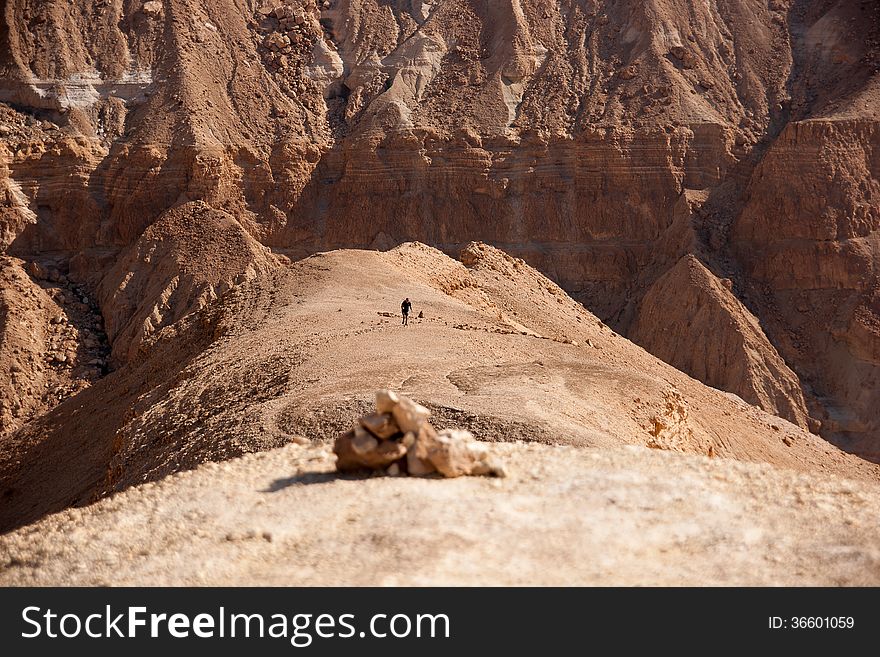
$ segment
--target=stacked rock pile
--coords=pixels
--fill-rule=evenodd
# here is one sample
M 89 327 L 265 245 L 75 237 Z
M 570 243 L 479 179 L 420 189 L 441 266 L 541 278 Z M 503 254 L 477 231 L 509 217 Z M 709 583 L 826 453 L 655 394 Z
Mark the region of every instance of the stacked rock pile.
M 437 473 L 445 477 L 473 475 L 505 476 L 504 466 L 491 455 L 486 444 L 476 441 L 469 431 L 454 429 L 436 431 L 428 422 L 430 410 L 407 398 L 386 389 L 376 392 L 376 412 L 361 418 L 354 428 L 340 435 L 335 442 L 334 451 L 337 456 L 337 468 L 341 473 L 366 469 L 383 470 L 390 475 L 405 474 L 419 476 Z

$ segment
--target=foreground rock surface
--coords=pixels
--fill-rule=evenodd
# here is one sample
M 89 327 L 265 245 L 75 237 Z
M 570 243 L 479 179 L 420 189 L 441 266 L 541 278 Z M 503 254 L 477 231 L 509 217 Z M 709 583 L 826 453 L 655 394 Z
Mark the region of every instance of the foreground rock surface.
M 769 466 L 634 448 L 603 450 L 509 443 L 494 446 L 510 467 L 507 479 L 467 477 L 441 481 L 411 477 L 356 477 L 336 474 L 330 446 L 290 446 L 173 476 L 161 482 L 137 487 L 87 508 L 68 510 L 0 538 L 0 585 L 13 585 L 619 585 L 880 585 L 880 485 L 775 469 Z

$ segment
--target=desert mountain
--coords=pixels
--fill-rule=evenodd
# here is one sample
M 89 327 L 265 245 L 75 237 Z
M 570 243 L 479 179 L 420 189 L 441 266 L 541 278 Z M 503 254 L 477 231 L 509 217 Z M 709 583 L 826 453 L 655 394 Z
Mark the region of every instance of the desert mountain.
M 736 341 L 760 343 L 773 362 L 760 381 L 710 374 L 694 364 L 689 373 L 734 392 L 763 389 L 745 397 L 871 459 L 877 457 L 878 349 L 878 119 L 880 107 L 880 6 L 868 0 L 774 0 L 767 3 L 679 0 L 445 0 L 439 1 L 315 0 L 127 0 L 52 2 L 6 0 L 0 23 L 0 245 L 25 262 L 46 260 L 95 294 L 103 277 L 123 272 L 122 253 L 169 211 L 193 200 L 233 215 L 253 240 L 298 258 L 332 248 L 387 248 L 415 239 L 454 253 L 472 239 L 491 243 L 535 266 L 625 336 L 635 330 L 644 346 L 663 342 L 635 319 L 640 307 L 678 304 L 680 293 L 656 282 L 690 254 L 722 280 L 754 320 Z M 101 311 L 110 325 L 129 312 L 101 293 Z M 677 335 L 698 344 L 704 330 L 684 323 Z M 125 344 L 144 331 L 134 325 L 121 328 Z M 708 361 L 722 362 L 727 353 L 707 354 Z
M 526 263 L 484 244 L 468 244 L 459 262 L 426 245 L 410 243 L 386 252 L 343 250 L 321 253 L 293 263 L 252 253 L 271 270 L 219 290 L 194 273 L 218 298 L 202 305 L 204 294 L 181 296 L 193 309 L 180 320 L 143 336 L 130 362 L 19 430 L 5 443 L 0 469 L 5 487 L 3 527 L 38 521 L 0 537 L 0 582 L 7 584 L 585 584 L 877 584 L 877 466 L 840 451 L 820 438 L 733 396 L 701 384 L 618 335 Z M 430 406 L 435 425 L 469 428 L 507 461 L 507 478 L 452 480 L 336 475 L 330 441 L 372 405 L 373 389 L 391 386 Z M 197 204 L 164 219 L 167 233 L 186 238 L 179 225 L 202 220 L 205 258 L 226 246 L 232 220 Z M 404 294 L 416 300 L 411 325 L 402 326 L 395 310 Z M 143 286 L 158 293 L 156 315 L 174 316 L 163 283 Z M 38 517 L 114 493 L 93 505 Z M 130 251 L 144 254 L 149 234 Z
M 1 519 L 5 528 L 200 464 L 296 442 L 331 440 L 371 407 L 374 389 L 396 389 L 433 408 L 438 424 L 468 428 L 485 441 L 517 440 L 588 447 L 609 447 L 632 444 L 679 452 L 770 463 L 803 471 L 825 471 L 852 478 L 876 479 L 877 467 L 839 451 L 821 438 L 730 395 L 708 387 L 660 361 L 616 333 L 525 262 L 484 244 L 470 244 L 462 253 L 463 264 L 428 246 L 413 242 L 387 252 L 344 250 L 322 253 L 291 263 L 253 247 L 250 261 L 223 258 L 230 244 L 247 245 L 249 240 L 233 219 L 195 202 L 162 219 L 164 242 L 175 253 L 199 249 L 201 263 L 224 262 L 231 268 L 224 274 L 217 266 L 192 268 L 183 284 L 169 292 L 170 270 L 140 266 L 104 294 L 120 298 L 129 289 L 140 303 L 128 323 L 143 329 L 123 352 L 128 360 L 118 369 L 5 438 L 0 464 L 4 491 Z M 416 300 L 414 325 L 401 327 L 396 308 L 405 295 Z M 158 248 L 150 230 L 127 252 L 126 263 Z M 198 244 L 190 241 L 194 224 L 200 227 Z M 241 274 L 259 267 L 266 267 L 259 276 Z M 179 317 L 164 327 L 156 318 Z
M 880 5 L 870 0 L 711 0 L 104 0 L 5 0 L 0 6 L 0 527 L 7 529 L 177 471 L 292 442 L 330 439 L 365 409 L 375 388 L 391 386 L 430 406 L 442 421 L 471 428 L 480 438 L 609 448 L 625 444 L 766 463 L 805 472 L 872 480 L 877 468 L 838 449 L 878 462 L 880 453 Z M 391 316 L 406 295 L 426 314 L 404 334 Z
M 631 338 L 658 357 L 714 387 L 736 393 L 745 400 L 766 409 L 808 429 L 808 416 L 799 381 L 778 354 L 763 332 L 757 319 L 736 298 L 729 288 L 729 279 L 719 280 L 692 255 L 687 255 L 656 281 L 643 297 L 629 333 Z M 678 297 L 678 303 L 669 303 Z

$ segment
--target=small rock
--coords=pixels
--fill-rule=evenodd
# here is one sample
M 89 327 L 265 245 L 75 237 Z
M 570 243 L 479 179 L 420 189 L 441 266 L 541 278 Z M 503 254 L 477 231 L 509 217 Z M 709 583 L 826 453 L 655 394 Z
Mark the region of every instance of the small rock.
M 689 69 L 695 67 L 697 63 L 696 57 L 693 53 L 683 46 L 675 46 L 670 49 L 670 54 L 675 58 L 681 62 L 683 68 Z
M 390 476 L 398 476 L 400 473 L 400 469 L 397 463 L 393 463 L 387 468 L 386 473 Z
M 354 435 L 351 441 L 351 446 L 355 453 L 361 456 L 365 456 L 376 450 L 378 446 L 378 440 L 361 427 L 354 428 Z
M 365 468 L 372 469 L 384 469 L 392 463 L 406 455 L 406 447 L 398 441 L 378 441 L 362 428 L 358 427 L 366 438 L 361 437 L 355 449 L 356 430 L 351 430 L 339 436 L 334 444 L 334 451 L 337 456 L 337 470 L 342 471 L 357 471 Z
M 142 8 L 143 13 L 150 17 L 154 17 L 158 16 L 162 13 L 163 9 L 162 2 L 159 0 L 150 0 L 147 2 L 145 2 Z
M 631 65 L 622 69 L 619 73 L 619 77 L 624 80 L 631 80 L 635 78 L 638 74 L 638 69 L 636 65 Z
M 394 392 L 390 390 L 380 390 L 376 392 L 375 397 L 376 410 L 378 414 L 391 413 L 393 409 L 399 402 L 399 396 Z
M 360 421 L 361 426 L 368 430 L 371 434 L 380 439 L 388 439 L 399 433 L 400 429 L 390 413 L 376 413 L 361 418 Z
M 788 446 L 792 446 L 795 442 L 793 437 L 787 435 L 782 439 L 784 444 Z
M 417 433 L 422 425 L 430 415 L 430 410 L 411 400 L 405 397 L 400 397 L 398 404 L 393 407 L 392 414 L 402 432 L 410 432 Z
M 436 441 L 428 450 L 428 458 L 437 470 L 446 477 L 456 477 L 464 475 L 496 474 L 503 477 L 503 469 L 490 461 L 488 447 L 483 443 L 476 442 L 470 431 L 450 429 L 438 433 Z
M 29 275 L 36 280 L 47 280 L 48 276 L 48 272 L 43 266 L 36 262 L 31 262 L 27 265 L 26 269 Z
M 417 437 L 411 433 L 406 436 L 411 439 L 413 444 L 408 448 L 407 455 L 407 469 L 409 474 L 415 476 L 422 476 L 436 472 L 437 469 L 429 459 L 429 451 L 435 444 L 437 440 L 437 436 L 436 432 L 430 424 L 424 423 L 421 428 Z

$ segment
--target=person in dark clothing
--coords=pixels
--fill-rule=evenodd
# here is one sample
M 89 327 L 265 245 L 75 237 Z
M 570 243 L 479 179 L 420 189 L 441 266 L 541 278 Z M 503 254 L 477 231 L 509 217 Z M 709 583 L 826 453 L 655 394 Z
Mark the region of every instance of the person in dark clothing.
M 408 325 L 408 317 L 410 310 L 411 312 L 412 305 L 409 299 L 405 298 L 401 305 L 402 317 L 402 325 Z

